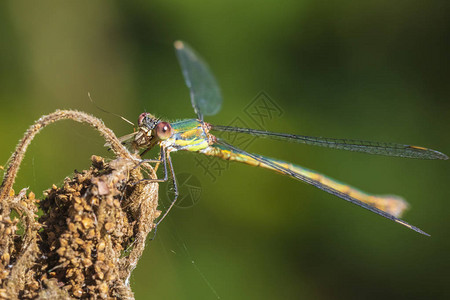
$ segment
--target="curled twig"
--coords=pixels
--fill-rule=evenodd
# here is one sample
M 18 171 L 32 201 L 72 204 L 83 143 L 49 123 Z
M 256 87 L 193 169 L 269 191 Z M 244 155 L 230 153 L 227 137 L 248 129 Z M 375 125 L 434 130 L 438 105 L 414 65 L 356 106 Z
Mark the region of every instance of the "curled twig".
M 120 142 L 111 130 L 105 126 L 101 120 L 82 112 L 63 110 L 59 110 L 51 114 L 42 117 L 27 130 L 10 159 L 0 190 L 0 298 L 44 298 L 51 294 L 58 298 L 89 298 L 93 297 L 133 299 L 133 294 L 127 282 L 144 249 L 146 237 L 153 227 L 154 219 L 158 217 L 157 205 L 158 187 L 157 183 L 142 180 L 141 167 L 153 178 L 157 178 L 153 170 L 148 164 L 138 164 L 139 158 L 128 151 Z M 18 170 L 29 144 L 40 130 L 47 125 L 63 119 L 70 119 L 88 124 L 99 131 L 118 158 L 108 163 L 99 157 L 92 156 L 93 166 L 88 170 L 75 174 L 72 179 L 66 178 L 61 188 L 54 186 L 45 192 L 46 196 L 40 203 L 40 208 L 43 212 L 42 216 L 37 218 L 36 200 L 33 193 L 26 194 L 25 188 L 16 196 L 12 189 Z M 18 214 L 18 218 L 10 219 L 13 211 Z M 23 233 L 19 234 L 18 227 L 22 227 Z
M 104 124 L 101 120 L 83 112 L 68 110 L 56 110 L 55 112 L 42 117 L 33 124 L 26 132 L 23 138 L 21 139 L 9 161 L 10 162 L 2 182 L 0 189 L 0 201 L 2 201 L 10 192 L 12 188 L 18 171 L 27 149 L 29 145 L 36 135 L 41 130 L 48 125 L 60 120 L 69 119 L 82 123 L 86 123 L 100 132 L 100 133 L 111 146 L 111 148 L 117 156 L 125 158 L 132 159 L 131 155 L 125 147 L 120 142 L 112 131 L 104 125 Z

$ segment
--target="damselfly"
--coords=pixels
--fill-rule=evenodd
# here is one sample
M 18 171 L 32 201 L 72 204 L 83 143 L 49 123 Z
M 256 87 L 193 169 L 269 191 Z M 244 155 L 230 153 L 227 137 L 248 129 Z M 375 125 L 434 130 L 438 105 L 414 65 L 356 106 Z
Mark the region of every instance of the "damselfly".
M 423 147 L 399 144 L 316 137 L 271 132 L 246 128 L 215 125 L 204 122 L 204 115 L 214 115 L 220 110 L 222 102 L 222 96 L 218 85 L 208 66 L 197 53 L 184 42 L 176 41 L 174 44 L 177 57 L 181 67 L 185 82 L 190 91 L 191 102 L 198 119 L 189 119 L 173 122 L 163 121 L 146 112 L 141 114 L 138 119 L 138 130 L 125 138 L 132 139 L 133 146 L 136 150 L 144 148 L 142 155 L 157 144 L 160 148 L 160 155 L 158 159 L 145 161 L 162 163 L 164 170 L 164 178 L 156 181 L 168 181 L 168 166 L 169 167 L 174 187 L 174 198 L 169 207 L 159 220 L 158 225 L 177 201 L 178 189 L 170 153 L 181 150 L 199 153 L 232 161 L 236 161 L 273 170 L 302 181 L 384 217 L 401 224 L 421 234 L 429 235 L 418 228 L 398 218 L 407 207 L 407 202 L 400 197 L 389 195 L 371 195 L 311 170 L 286 162 L 247 152 L 232 145 L 212 134 L 211 131 L 216 131 L 241 133 L 318 146 L 381 155 L 425 159 L 449 159 L 446 155 L 440 152 Z

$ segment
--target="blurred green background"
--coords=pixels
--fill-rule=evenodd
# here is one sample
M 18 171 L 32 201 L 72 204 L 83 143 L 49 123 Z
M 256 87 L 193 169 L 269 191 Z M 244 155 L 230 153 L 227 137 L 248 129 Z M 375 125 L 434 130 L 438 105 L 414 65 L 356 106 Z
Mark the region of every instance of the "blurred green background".
M 244 110 L 263 89 L 283 114 L 267 121 L 266 128 L 275 131 L 312 135 L 406 143 L 431 147 L 449 154 L 450 84 L 450 1 L 192 1 L 95 1 L 78 1 L 70 4 L 57 1 L 1 1 L 0 6 L 0 160 L 4 165 L 26 128 L 42 115 L 63 108 L 83 110 L 102 118 L 119 136 L 132 132 L 133 128 L 116 117 L 96 109 L 88 100 L 88 91 L 99 106 L 135 121 L 140 112 L 147 111 L 172 120 L 195 117 L 172 46 L 174 40 L 181 39 L 190 43 L 208 62 L 220 83 L 224 97 L 223 109 L 219 115 L 207 118 L 211 123 L 228 124 L 239 118 L 254 127 Z M 193 154 L 173 154 L 176 172 L 193 174 L 202 193 L 197 204 L 187 209 L 175 208 L 160 226 L 155 240 L 149 241 L 145 253 L 130 281 L 137 299 L 223 299 L 262 299 L 285 298 L 310 299 L 442 299 L 450 296 L 449 213 L 449 161 L 425 161 L 373 156 L 258 139 L 249 146 L 248 150 L 298 163 L 373 193 L 403 195 L 412 206 L 403 218 L 433 235 L 428 238 L 307 185 L 264 170 L 233 163 L 214 181 L 198 166 Z M 28 186 L 38 193 L 72 173 L 88 167 L 91 154 L 113 156 L 103 147 L 104 141 L 89 127 L 65 121 L 44 130 L 31 145 L 15 185 L 16 190 Z M 161 184 L 160 200 L 167 203 L 166 186 Z

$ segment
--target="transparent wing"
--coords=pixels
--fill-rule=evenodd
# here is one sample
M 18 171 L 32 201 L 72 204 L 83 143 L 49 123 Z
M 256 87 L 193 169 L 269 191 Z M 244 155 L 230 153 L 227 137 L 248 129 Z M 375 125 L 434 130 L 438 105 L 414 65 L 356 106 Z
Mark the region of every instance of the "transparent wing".
M 131 144 L 134 139 L 134 138 L 138 132 L 139 131 L 137 131 L 130 134 L 125 135 L 118 138 L 120 142 L 124 145 L 126 145 Z M 108 143 L 105 143 L 104 145 L 105 147 L 109 147 L 112 146 Z
M 389 156 L 393 156 L 409 158 L 428 159 L 440 159 L 444 160 L 448 159 L 448 156 L 440 152 L 435 150 L 417 146 L 392 143 L 366 141 L 346 139 L 341 139 L 318 137 L 314 137 L 265 131 L 246 128 L 240 128 L 228 126 L 216 125 L 211 125 L 211 129 L 221 131 L 242 133 L 271 138 L 276 139 L 325 147 L 365 153 Z
M 364 208 L 381 216 L 405 226 L 419 233 L 429 236 L 429 234 L 414 226 L 382 210 L 361 201 L 329 185 L 324 184 L 319 181 L 307 176 L 301 174 L 281 165 L 279 162 L 259 155 L 253 154 L 237 148 L 221 140 L 217 140 L 217 144 L 234 153 L 249 157 L 279 172 L 312 185 L 320 189 L 345 200 Z
M 214 115 L 221 109 L 222 99 L 220 89 L 213 75 L 208 66 L 198 54 L 190 47 L 185 43 L 181 41 L 176 41 L 174 45 L 177 57 L 181 67 L 186 84 L 190 91 L 191 101 L 193 107 L 199 119 L 203 121 L 203 115 Z

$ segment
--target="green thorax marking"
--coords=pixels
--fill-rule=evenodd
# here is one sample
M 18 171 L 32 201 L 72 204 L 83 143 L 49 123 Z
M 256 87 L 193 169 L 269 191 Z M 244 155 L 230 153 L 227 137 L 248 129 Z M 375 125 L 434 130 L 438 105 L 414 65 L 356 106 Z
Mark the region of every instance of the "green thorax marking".
M 202 150 L 209 146 L 209 136 L 206 126 L 196 119 L 187 119 L 171 123 L 173 133 L 171 137 L 163 142 L 167 147 L 171 147 L 173 151 L 174 150 L 181 150 L 194 151 L 194 152 Z

